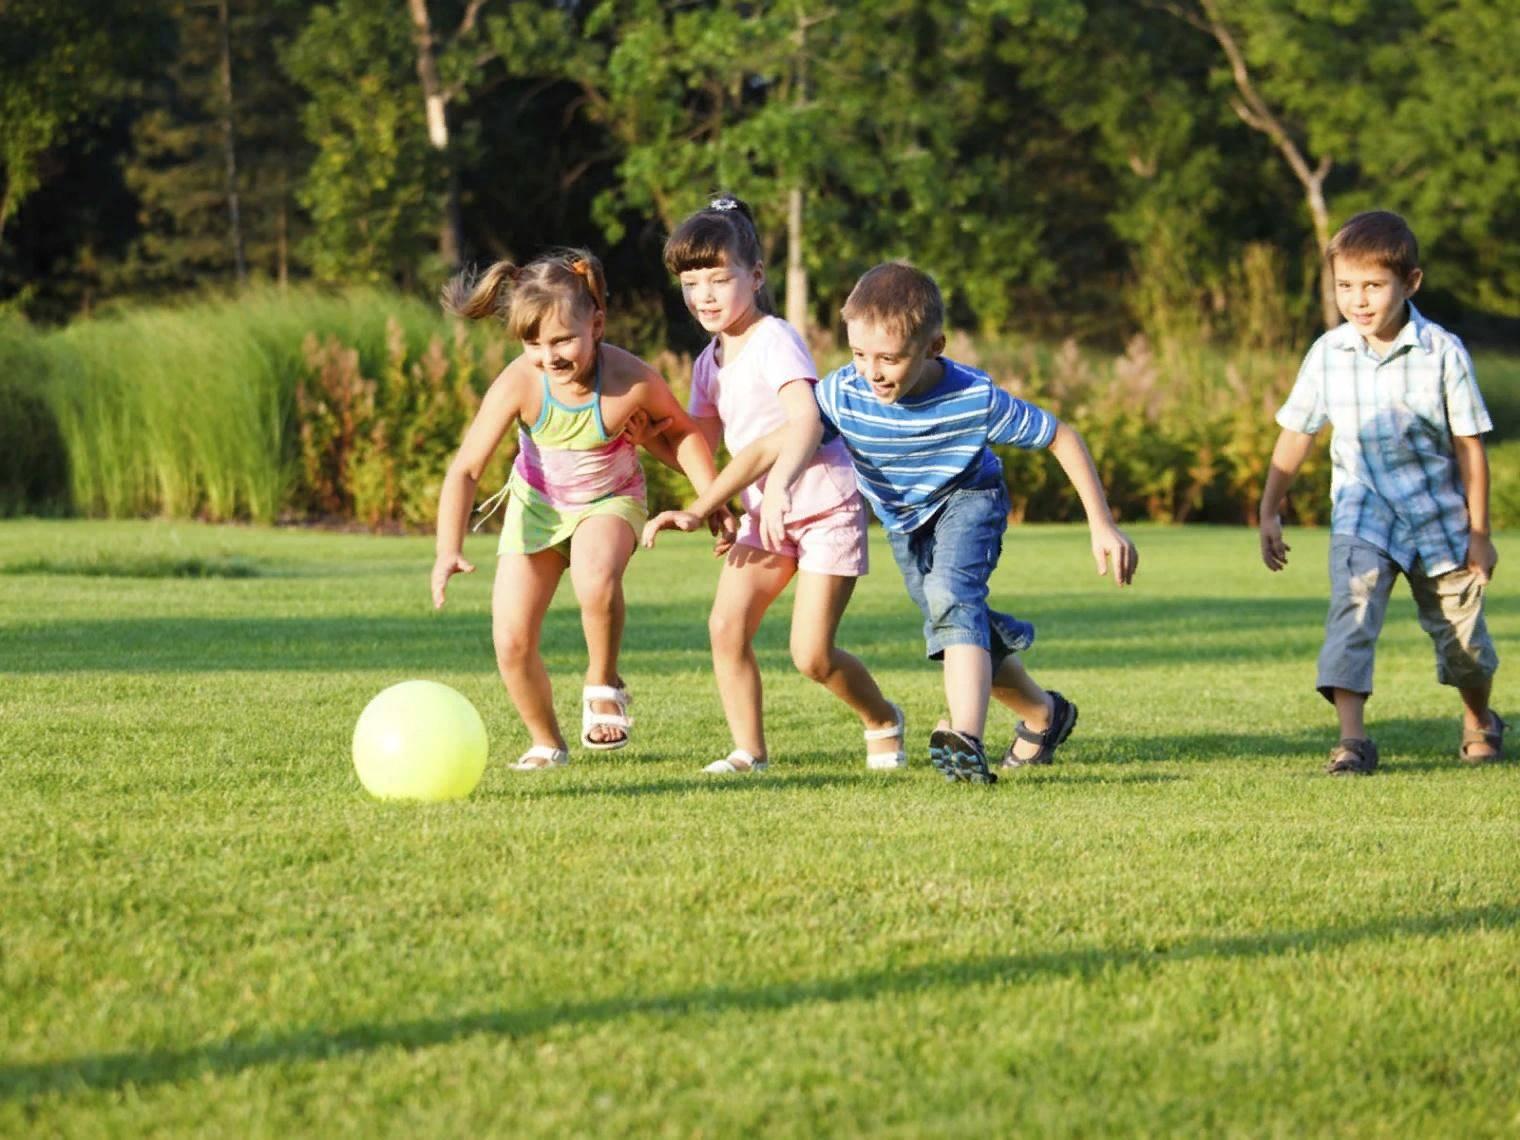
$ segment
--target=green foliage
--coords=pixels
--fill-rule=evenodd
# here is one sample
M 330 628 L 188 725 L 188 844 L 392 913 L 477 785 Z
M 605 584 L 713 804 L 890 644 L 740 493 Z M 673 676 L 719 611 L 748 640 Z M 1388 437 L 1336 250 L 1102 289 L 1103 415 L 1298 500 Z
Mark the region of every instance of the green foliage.
M 142 49 L 155 21 L 126 0 L 104 0 L 88 5 L 56 3 L 45 0 L 7 0 L 0 8 L 0 236 L 9 219 L 44 180 L 43 159 L 49 149 L 59 145 L 78 122 L 102 109 L 109 100 L 122 94 L 125 86 L 122 72 L 127 60 Z
M 81 513 L 125 517 L 148 514 L 271 521 L 289 508 L 298 477 L 295 417 L 296 388 L 308 365 L 301 349 L 305 336 L 334 337 L 358 349 L 358 367 L 373 375 L 386 365 L 388 323 L 403 329 L 408 351 L 418 354 L 447 326 L 435 309 L 395 296 L 355 289 L 337 296 L 310 291 L 250 290 L 235 301 L 215 301 L 179 309 L 133 309 L 40 338 L 46 399 L 59 425 L 69 460 L 73 504 Z
M 958 337 L 948 355 L 984 369 L 1015 394 L 1046 408 L 1074 427 L 1086 440 L 1114 511 L 1120 519 L 1166 522 L 1253 523 L 1277 429 L 1273 417 L 1297 374 L 1296 358 L 1274 353 L 1156 353 L 1145 338 L 1137 336 L 1117 359 L 1083 351 L 1070 340 L 1053 352 L 1037 347 L 989 342 L 985 347 Z M 1074 521 L 1084 518 L 1081 505 L 1061 471 L 1045 453 L 1002 448 L 1012 511 L 1016 519 Z M 1325 449 L 1317 449 L 1302 468 L 1290 496 L 1291 518 L 1310 525 L 1328 519 L 1330 466 Z
M 310 333 L 302 346 L 307 368 L 296 388 L 296 418 L 303 476 L 289 506 L 298 511 L 329 519 L 354 519 L 372 529 L 433 527 L 444 474 L 481 400 L 477 391 L 501 370 L 503 359 L 499 341 L 477 354 L 462 324 L 455 324 L 451 347 L 435 334 L 417 359 L 408 360 L 407 342 L 400 323 L 392 316 L 386 326 L 384 367 L 377 378 L 366 378 L 359 368 L 359 352 L 331 336 L 322 341 Z M 516 447 L 505 440 L 482 475 L 481 484 L 493 489 L 502 485 Z
M 301 268 L 296 248 L 304 238 L 305 218 L 295 202 L 295 190 L 313 156 L 290 129 L 301 113 L 301 93 L 279 64 L 279 55 L 306 18 L 305 5 L 296 0 L 228 0 L 228 30 L 232 99 L 229 107 L 221 73 L 221 33 L 216 5 L 175 0 L 167 6 L 173 22 L 171 57 L 132 127 L 132 152 L 124 166 L 127 184 L 137 196 L 145 225 L 128 258 L 114 270 L 116 286 L 142 294 L 192 290 L 210 281 L 231 282 L 236 274 L 228 188 L 228 121 L 235 167 L 239 233 L 249 274 L 255 279 L 282 281 Z
M 304 30 L 286 54 L 287 68 L 310 95 L 302 116 L 306 136 L 317 152 L 298 197 L 313 219 L 308 251 L 315 275 L 321 280 L 375 284 L 397 279 L 416 280 L 418 265 L 427 261 L 436 218 L 433 208 L 447 172 L 431 158 L 426 137 L 422 101 L 416 90 L 409 24 L 401 7 L 377 6 L 365 0 L 340 0 L 314 9 Z
M 66 511 L 69 501 L 67 456 L 59 426 L 45 395 L 48 362 L 39 337 L 19 318 L 0 312 L 0 517 L 23 513 L 50 514 Z

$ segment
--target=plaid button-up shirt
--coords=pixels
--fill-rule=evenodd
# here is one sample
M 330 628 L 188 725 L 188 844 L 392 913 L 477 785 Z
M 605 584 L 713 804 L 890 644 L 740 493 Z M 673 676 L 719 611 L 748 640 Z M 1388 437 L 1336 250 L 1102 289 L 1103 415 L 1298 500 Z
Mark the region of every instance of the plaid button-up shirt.
M 1385 357 L 1378 356 L 1349 322 L 1325 333 L 1309 350 L 1292 391 L 1275 419 L 1282 428 L 1313 435 L 1328 421 L 1332 427 L 1332 533 L 1354 536 L 1380 547 L 1407 572 L 1418 560 L 1424 573 L 1436 576 L 1465 564 L 1470 524 L 1452 437 L 1481 435 L 1493 426 L 1475 380 L 1472 362 L 1460 339 L 1425 318 L 1410 303 L 1409 318 Z

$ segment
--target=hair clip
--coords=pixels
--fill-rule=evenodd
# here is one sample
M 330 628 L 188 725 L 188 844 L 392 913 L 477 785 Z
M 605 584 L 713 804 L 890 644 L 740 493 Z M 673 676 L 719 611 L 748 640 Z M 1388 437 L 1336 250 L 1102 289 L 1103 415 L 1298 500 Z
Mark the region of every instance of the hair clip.
M 731 197 L 723 196 L 711 200 L 709 204 L 709 209 L 726 212 L 739 209 L 739 205 L 738 201 Z

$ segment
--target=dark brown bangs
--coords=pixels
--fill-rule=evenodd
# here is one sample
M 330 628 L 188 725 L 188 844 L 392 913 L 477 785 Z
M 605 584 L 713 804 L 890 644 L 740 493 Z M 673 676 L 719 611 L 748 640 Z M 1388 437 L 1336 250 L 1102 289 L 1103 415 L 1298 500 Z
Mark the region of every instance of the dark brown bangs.
M 685 220 L 668 239 L 664 249 L 664 263 L 669 272 L 677 274 L 685 271 L 726 266 L 736 260 L 740 246 L 739 236 L 733 224 L 725 217 L 702 211 Z

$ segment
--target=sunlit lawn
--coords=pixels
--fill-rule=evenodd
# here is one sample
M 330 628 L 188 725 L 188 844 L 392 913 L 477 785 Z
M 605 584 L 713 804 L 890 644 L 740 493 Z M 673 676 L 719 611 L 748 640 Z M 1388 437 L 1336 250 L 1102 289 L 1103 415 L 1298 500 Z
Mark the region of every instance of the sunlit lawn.
M 884 543 L 841 631 L 909 715 L 914 768 L 869 774 L 854 719 L 788 667 L 784 613 L 761 630 L 774 766 L 763 778 L 713 780 L 697 770 L 728 748 L 706 657 L 704 616 L 716 569 L 699 540 L 679 538 L 634 560 L 624 672 L 637 699 L 634 745 L 535 776 L 505 770 L 527 741 L 495 679 L 488 633 L 490 540 L 471 540 L 481 573 L 457 583 L 443 615 L 426 603 L 429 540 L 158 524 L 4 522 L 0 527 L 0 951 L 0 1134 L 875 1135 L 1316 1134 L 1515 1135 L 1520 1121 L 1520 766 L 1461 767 L 1455 694 L 1441 689 L 1406 595 L 1393 607 L 1370 712 L 1386 768 L 1373 779 L 1335 780 L 1319 774 L 1334 734 L 1329 709 L 1311 689 L 1325 590 L 1325 534 L 1298 531 L 1289 572 L 1267 575 L 1248 529 L 1139 529 L 1141 581 L 1124 593 L 1094 575 L 1082 529 L 1033 526 L 1011 530 L 995 592 L 1041 630 L 1030 668 L 1080 703 L 1081 723 L 1056 765 L 985 788 L 947 785 L 924 762 L 926 735 L 943 699 Z M 354 718 L 375 691 L 417 675 L 454 684 L 484 713 L 493 763 L 468 802 L 425 807 L 378 804 L 360 790 L 347 753 Z M 574 723 L 582 654 L 578 617 L 566 587 L 545 630 L 562 718 Z M 1490 598 L 1490 622 L 1503 657 L 1520 635 L 1519 590 L 1504 563 Z M 1012 722 L 999 713 L 988 735 L 1000 751 Z M 1498 707 L 1520 712 L 1501 672 Z

